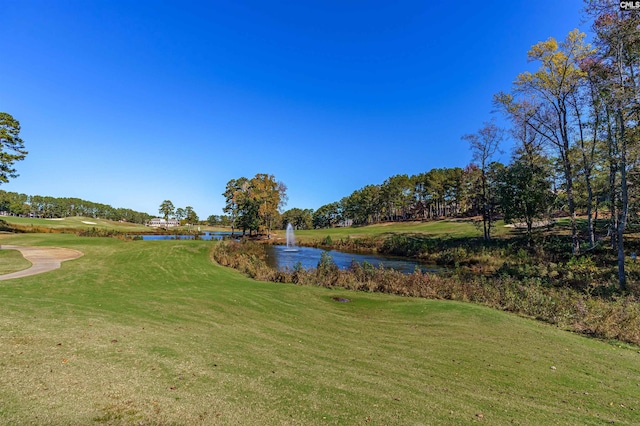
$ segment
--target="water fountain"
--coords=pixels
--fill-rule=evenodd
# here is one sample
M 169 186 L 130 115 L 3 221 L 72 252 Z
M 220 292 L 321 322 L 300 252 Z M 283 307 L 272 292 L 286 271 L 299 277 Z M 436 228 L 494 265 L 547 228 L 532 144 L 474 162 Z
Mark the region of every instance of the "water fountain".
M 298 251 L 296 244 L 293 226 L 290 222 L 287 226 L 286 231 L 286 247 L 285 251 L 292 252 Z

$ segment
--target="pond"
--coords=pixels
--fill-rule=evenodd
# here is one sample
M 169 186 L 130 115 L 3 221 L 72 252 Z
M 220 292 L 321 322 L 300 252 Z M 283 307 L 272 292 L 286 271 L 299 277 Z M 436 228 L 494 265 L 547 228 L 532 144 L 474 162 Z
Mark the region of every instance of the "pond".
M 316 268 L 323 252 L 327 253 L 331 256 L 334 263 L 341 269 L 347 269 L 353 260 L 359 263 L 367 262 L 375 267 L 382 266 L 387 269 L 393 269 L 400 272 L 407 273 L 413 273 L 416 267 L 425 272 L 437 272 L 443 269 L 435 265 L 421 263 L 414 260 L 403 258 L 385 256 L 374 254 L 363 254 L 347 253 L 334 250 L 326 250 L 317 248 L 303 247 L 297 246 L 294 251 L 287 250 L 287 246 L 270 245 L 266 245 L 265 249 L 267 253 L 267 264 L 272 267 L 281 270 L 287 269 L 292 270 L 299 262 L 304 269 Z
M 294 251 L 287 250 L 287 246 L 265 244 L 267 265 L 278 270 L 293 269 L 299 262 L 304 269 L 316 268 L 323 252 L 327 252 L 331 256 L 334 263 L 341 269 L 347 269 L 353 260 L 359 263 L 367 262 L 375 267 L 382 266 L 387 269 L 392 269 L 405 273 L 413 273 L 416 267 L 425 272 L 437 272 L 443 269 L 436 265 L 422 263 L 418 261 L 406 258 L 371 254 L 350 253 L 309 247 L 296 246 Z M 194 239 L 193 235 L 149 235 L 140 235 L 143 240 L 161 240 Z M 198 237 L 202 240 L 221 240 L 231 232 L 205 232 Z

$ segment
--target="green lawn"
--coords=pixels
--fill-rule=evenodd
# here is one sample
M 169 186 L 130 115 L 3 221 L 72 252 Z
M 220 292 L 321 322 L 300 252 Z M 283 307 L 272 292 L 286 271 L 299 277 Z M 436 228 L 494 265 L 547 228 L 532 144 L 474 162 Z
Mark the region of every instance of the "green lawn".
M 212 241 L 125 241 L 60 234 L 0 235 L 0 244 L 45 245 L 82 250 L 84 257 L 63 263 L 62 268 L 42 275 L 1 282 L 0 288 L 0 424 L 84 425 L 89 424 L 380 424 L 468 424 L 476 421 L 491 424 L 637 424 L 640 420 L 640 349 L 602 342 L 572 334 L 544 324 L 470 304 L 417 299 L 252 281 L 233 271 L 211 264 L 209 254 Z M 352 300 L 348 303 L 334 302 L 334 296 Z
M 0 216 L 0 219 L 5 221 L 10 224 L 31 227 L 36 227 L 57 230 L 65 229 L 84 230 L 92 229 L 111 230 L 124 233 L 128 232 L 137 233 L 155 233 L 158 229 L 138 224 L 123 222 L 112 221 L 104 219 L 85 217 L 72 217 L 47 219 L 41 218 L 32 218 L 8 216 Z M 198 226 L 203 231 L 229 231 L 229 228 L 212 227 L 203 225 Z M 186 231 L 190 229 L 186 226 L 178 228 L 171 228 L 172 233 L 176 229 Z
M 473 222 L 472 220 L 458 219 L 454 220 L 441 220 L 426 222 L 403 222 L 378 224 L 360 227 L 353 227 L 295 231 L 296 237 L 300 240 L 320 240 L 328 236 L 334 239 L 346 238 L 383 237 L 397 233 L 417 233 L 435 237 L 454 237 L 461 238 L 482 236 L 482 223 Z M 37 227 L 51 229 L 68 229 L 85 230 L 93 228 L 119 231 L 124 233 L 129 232 L 143 232 L 154 233 L 157 229 L 137 224 L 116 222 L 107 220 L 84 217 L 73 217 L 49 219 L 15 217 L 11 216 L 2 216 L 0 218 L 11 224 L 30 227 Z M 510 228 L 505 228 L 503 221 L 498 221 L 492 231 L 492 235 L 496 236 L 507 235 L 513 232 Z M 212 227 L 200 225 L 201 231 L 230 231 L 230 228 Z M 285 230 L 275 230 L 271 233 L 277 238 L 285 238 Z M 184 226 L 180 229 L 188 230 Z
M 15 250 L 0 250 L 0 274 L 6 274 L 29 268 L 32 263 L 25 259 L 19 251 Z
M 102 229 L 114 230 L 122 232 L 141 232 L 148 231 L 151 229 L 143 225 L 128 223 L 124 223 L 102 219 L 91 218 L 87 217 L 74 217 L 47 219 L 39 218 L 32 218 L 8 216 L 1 216 L 0 218 L 10 224 L 14 224 L 23 226 L 27 226 L 56 229 L 63 229 L 67 228 L 80 229 L 89 229 L 93 228 Z
M 359 227 L 351 227 L 308 230 L 295 230 L 295 237 L 301 241 L 321 240 L 328 235 L 333 239 L 373 237 L 384 237 L 399 233 L 418 233 L 426 236 L 443 238 L 452 237 L 458 238 L 477 237 L 482 237 L 482 223 L 470 220 L 459 219 L 455 220 L 441 220 L 425 222 L 400 222 L 377 224 Z M 497 221 L 492 230 L 492 236 L 498 236 L 507 235 L 513 232 L 512 228 L 506 228 L 503 221 Z M 276 237 L 285 238 L 285 230 L 275 230 Z

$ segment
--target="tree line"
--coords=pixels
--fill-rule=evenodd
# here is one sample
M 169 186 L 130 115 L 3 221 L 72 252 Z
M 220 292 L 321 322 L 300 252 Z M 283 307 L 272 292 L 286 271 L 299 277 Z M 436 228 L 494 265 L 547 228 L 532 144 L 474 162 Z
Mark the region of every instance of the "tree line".
M 125 208 L 115 208 L 107 204 L 97 203 L 76 198 L 60 198 L 48 196 L 30 195 L 0 190 L 0 212 L 10 215 L 44 218 L 59 218 L 77 216 L 93 217 L 116 221 L 122 220 L 133 223 L 145 224 L 153 217 L 148 214 Z
M 409 176 L 405 174 L 392 176 L 379 185 L 368 185 L 335 202 L 322 206 L 312 214 L 312 225 L 316 228 L 331 227 L 341 225 L 363 225 L 382 222 L 431 219 L 457 216 L 463 214 L 473 215 L 477 213 L 479 206 L 476 194 L 476 188 L 478 181 L 478 168 L 472 165 L 465 168 L 437 168 L 421 174 Z

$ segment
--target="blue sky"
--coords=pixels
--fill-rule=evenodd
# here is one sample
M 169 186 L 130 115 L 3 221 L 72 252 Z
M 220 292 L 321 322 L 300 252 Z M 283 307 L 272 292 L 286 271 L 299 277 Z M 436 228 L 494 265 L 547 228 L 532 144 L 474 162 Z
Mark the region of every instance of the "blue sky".
M 3 65 L 0 69 L 0 111 L 8 112 L 22 123 L 21 135 L 30 154 L 16 166 L 20 175 L 0 189 L 35 195 L 78 198 L 156 214 L 162 200 L 169 199 L 178 207 L 192 206 L 201 218 L 222 213 L 224 187 L 231 178 L 270 173 L 288 186 L 288 207 L 313 208 L 335 201 L 368 184 L 378 184 L 395 174 L 416 174 L 438 167 L 465 167 L 472 159 L 462 135 L 475 132 L 492 117 L 492 95 L 500 90 L 507 91 L 518 73 L 533 69 L 525 54 L 532 45 L 551 36 L 561 40 L 572 28 L 589 29 L 582 19 L 581 0 L 491 1 L 292 1 L 0 0 Z M 503 146 L 508 160 L 509 142 Z

